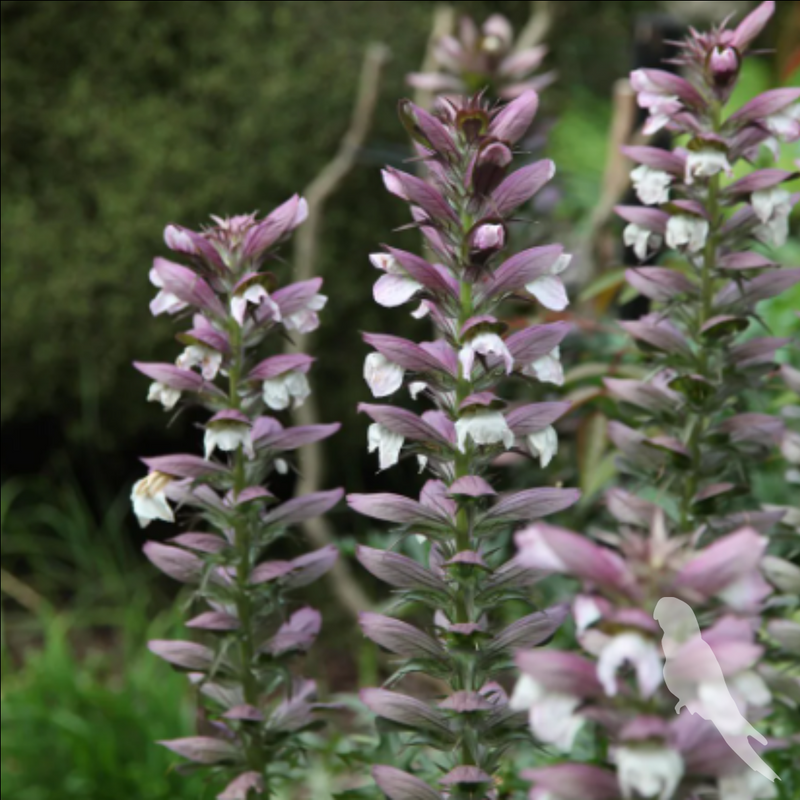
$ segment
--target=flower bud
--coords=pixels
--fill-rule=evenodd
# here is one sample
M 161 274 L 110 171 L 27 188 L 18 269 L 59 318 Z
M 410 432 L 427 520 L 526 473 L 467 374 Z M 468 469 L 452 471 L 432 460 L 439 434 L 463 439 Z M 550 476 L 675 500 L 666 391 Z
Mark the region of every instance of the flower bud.
M 733 87 L 738 77 L 741 66 L 741 59 L 735 48 L 716 46 L 710 55 L 708 63 L 708 69 L 712 82 L 717 90 L 726 95 Z
M 509 147 L 500 142 L 492 142 L 480 150 L 470 168 L 469 180 L 476 194 L 486 196 L 492 193 L 502 182 L 507 175 L 508 169 L 513 160 L 513 154 Z
M 473 239 L 473 245 L 474 249 L 481 252 L 502 250 L 505 245 L 506 239 L 505 229 L 503 225 L 497 224 L 483 224 L 475 231 Z

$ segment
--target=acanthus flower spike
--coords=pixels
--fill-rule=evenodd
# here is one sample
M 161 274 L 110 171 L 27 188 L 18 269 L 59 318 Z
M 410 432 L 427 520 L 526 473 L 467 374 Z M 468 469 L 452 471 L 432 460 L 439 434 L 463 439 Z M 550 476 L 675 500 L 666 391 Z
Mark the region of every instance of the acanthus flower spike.
M 793 567 L 769 555 L 770 533 L 793 518 L 787 509 L 758 509 L 749 477 L 753 465 L 772 457 L 786 437 L 786 420 L 750 410 L 747 395 L 767 390 L 788 340 L 754 335 L 760 301 L 777 297 L 800 283 L 800 269 L 779 266 L 779 255 L 764 248 L 785 244 L 790 213 L 800 198 L 789 188 L 797 173 L 777 169 L 749 170 L 744 162 L 772 137 L 794 141 L 800 90 L 780 89 L 767 92 L 732 114 L 726 112 L 748 50 L 774 13 L 775 3 L 763 3 L 734 31 L 723 25 L 707 33 L 693 31 L 680 49 L 681 76 L 658 70 L 638 70 L 630 78 L 640 106 L 649 111 L 648 132 L 665 128 L 689 143 L 670 152 L 644 147 L 624 148 L 635 165 L 631 178 L 643 206 L 616 209 L 626 224 L 624 242 L 641 262 L 657 259 L 664 245 L 673 253 L 661 264 L 628 270 L 628 283 L 655 305 L 642 320 L 622 323 L 641 351 L 642 380 L 608 379 L 604 384 L 620 418 L 637 420 L 638 429 L 612 420 L 608 433 L 618 452 L 623 486 L 608 493 L 609 525 L 584 535 L 538 523 L 518 533 L 519 563 L 539 572 L 569 576 L 581 587 L 572 609 L 582 655 L 558 652 L 521 654 L 517 660 L 522 673 L 514 701 L 516 709 L 529 711 L 532 728 L 569 753 L 582 729 L 591 724 L 607 758 L 530 772 L 534 798 L 643 797 L 665 800 L 712 795 L 728 800 L 757 800 L 778 795 L 770 782 L 778 777 L 746 738 L 762 739 L 762 724 L 781 703 L 797 695 L 797 680 L 782 681 L 767 663 L 764 642 L 780 620 L 763 627 L 764 618 L 781 613 L 776 588 L 796 586 Z
M 144 459 L 150 474 L 135 485 L 132 495 L 133 510 L 143 528 L 155 521 L 174 523 L 188 510 L 208 528 L 174 536 L 168 544 L 148 542 L 144 552 L 157 569 L 193 590 L 193 604 L 204 606 L 186 624 L 205 642 L 152 642 L 150 650 L 200 685 L 204 714 L 210 719 L 212 735 L 161 743 L 171 751 L 227 780 L 218 800 L 246 800 L 273 795 L 280 783 L 294 780 L 275 765 L 303 749 L 299 737 L 319 722 L 315 685 L 294 675 L 294 662 L 314 645 L 323 617 L 312 608 L 294 608 L 296 594 L 331 571 L 339 552 L 332 546 L 285 562 L 258 560 L 290 527 L 325 513 L 341 501 L 343 491 L 324 492 L 280 503 L 262 482 L 289 469 L 292 451 L 337 433 L 339 425 L 286 428 L 268 413 L 303 403 L 310 391 L 307 375 L 314 360 L 306 355 L 268 355 L 270 333 L 314 330 L 324 303 L 319 279 L 278 288 L 276 276 L 261 271 L 275 249 L 308 214 L 306 202 L 296 195 L 262 221 L 251 215 L 214 220 L 215 225 L 200 232 L 169 225 L 164 236 L 168 246 L 189 262 L 186 266 L 157 258 L 150 279 L 161 292 L 152 305 L 153 314 L 193 312 L 191 329 L 176 337 L 186 348 L 174 364 L 136 364 L 137 369 L 153 381 L 149 398 L 172 410 L 180 401 L 204 409 L 208 416 L 205 426 L 205 455 L 174 455 Z
M 454 97 L 483 91 L 488 87 L 495 96 L 508 100 L 529 96 L 545 88 L 552 83 L 555 77 L 553 73 L 536 74 L 544 62 L 549 49 L 540 43 L 529 45 L 521 39 L 516 40 L 515 32 L 509 20 L 502 15 L 494 14 L 479 27 L 470 17 L 462 17 L 458 36 L 446 35 L 436 40 L 433 50 L 437 71 L 408 75 L 408 84 L 419 90 L 449 97 Z M 536 107 L 526 103 L 521 114 L 518 107 L 511 103 L 497 129 L 491 132 L 494 137 L 514 143 L 526 133 L 536 112 Z
M 417 457 L 423 469 L 431 474 L 418 499 L 386 494 L 349 496 L 351 509 L 372 519 L 395 524 L 405 534 L 420 536 L 430 549 L 429 567 L 402 555 L 361 548 L 358 557 L 367 570 L 398 590 L 399 597 L 422 602 L 432 612 L 427 625 L 414 625 L 370 614 L 361 619 L 364 635 L 401 659 L 399 678 L 409 669 L 422 670 L 449 686 L 447 695 L 436 707 L 404 695 L 374 690 L 361 696 L 373 713 L 419 736 L 444 753 L 440 773 L 427 782 L 385 766 L 375 770 L 375 781 L 390 800 L 486 795 L 496 780 L 499 756 L 526 728 L 503 694 L 487 692 L 519 649 L 538 646 L 551 638 L 567 616 L 567 608 L 559 607 L 500 626 L 495 613 L 535 582 L 518 562 L 503 563 L 495 544 L 499 535 L 565 510 L 580 499 L 578 491 L 549 486 L 503 495 L 490 483 L 489 470 L 496 457 L 509 450 L 538 459 L 546 468 L 558 451 L 557 421 L 570 409 L 567 403 L 543 403 L 510 408 L 497 392 L 508 377 L 562 382 L 559 347 L 570 330 L 564 322 L 536 327 L 510 335 L 496 313 L 508 297 L 518 295 L 549 309 L 565 309 L 568 301 L 560 276 L 571 263 L 561 246 L 538 247 L 502 259 L 517 212 L 556 174 L 553 163 L 545 160 L 512 172 L 513 152 L 508 148 L 522 137 L 536 115 L 538 97 L 526 91 L 513 104 L 492 111 L 479 99 L 451 100 L 432 116 L 403 101 L 400 116 L 414 137 L 430 174 L 430 182 L 389 169 L 384 175 L 387 191 L 412 205 L 412 217 L 425 229 L 436 232 L 436 264 L 393 248 L 371 260 L 385 274 L 376 286 L 375 298 L 382 306 L 422 300 L 436 328 L 437 341 L 418 344 L 386 335 L 368 334 L 364 339 L 375 350 L 367 358 L 364 375 L 375 397 L 388 397 L 407 387 L 415 398 L 433 401 L 435 409 L 418 415 L 397 407 L 364 404 L 359 408 L 373 420 L 368 433 L 368 448 L 379 454 L 381 470 L 394 466 L 406 455 Z

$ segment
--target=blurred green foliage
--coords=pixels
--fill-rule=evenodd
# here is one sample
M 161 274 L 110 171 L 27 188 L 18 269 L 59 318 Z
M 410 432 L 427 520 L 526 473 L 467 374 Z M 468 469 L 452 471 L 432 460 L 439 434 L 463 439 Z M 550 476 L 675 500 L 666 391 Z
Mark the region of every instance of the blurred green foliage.
M 74 640 L 75 631 L 67 617 L 52 618 L 44 624 L 45 639 L 41 648 L 30 652 L 23 669 L 12 668 L 4 656 L 0 705 L 0 797 L 6 800 L 112 800 L 123 798 L 155 800 L 209 800 L 214 796 L 201 781 L 185 779 L 174 771 L 175 758 L 153 741 L 193 734 L 193 712 L 184 677 L 164 669 L 163 664 L 149 654 L 139 633 L 119 632 L 107 642 Z M 149 630 L 153 636 L 163 636 L 170 625 L 162 619 Z

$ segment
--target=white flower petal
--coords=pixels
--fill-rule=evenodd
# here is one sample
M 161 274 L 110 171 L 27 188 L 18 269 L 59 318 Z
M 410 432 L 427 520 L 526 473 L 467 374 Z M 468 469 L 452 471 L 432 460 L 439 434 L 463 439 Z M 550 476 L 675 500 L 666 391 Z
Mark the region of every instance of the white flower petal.
M 291 404 L 291 400 L 288 388 L 284 380 L 279 378 L 264 381 L 262 388 L 263 390 L 263 399 L 267 407 L 275 411 L 283 411 L 289 408 Z
M 177 360 L 176 365 L 183 369 L 190 370 L 196 367 L 200 367 L 204 380 L 213 381 L 219 373 L 222 364 L 223 358 L 222 354 L 212 348 L 201 345 L 190 345 Z
M 636 747 L 619 748 L 616 752 L 616 759 L 620 784 L 624 798 L 630 800 L 637 796 L 644 799 L 672 800 L 685 774 L 685 764 L 680 754 L 672 749 L 642 746 Z
M 710 226 L 707 220 L 685 215 L 675 215 L 669 220 L 667 230 L 667 245 L 675 250 L 685 247 L 692 253 L 697 253 L 703 250 L 706 244 L 710 230 Z
M 368 449 L 371 454 L 379 450 L 380 469 L 384 471 L 399 463 L 400 454 L 405 441 L 404 437 L 377 423 L 370 426 L 368 433 Z
M 255 457 L 250 427 L 241 423 L 231 422 L 219 422 L 211 425 L 206 429 L 205 440 L 205 456 L 206 460 L 210 459 L 216 449 L 230 453 L 238 451 L 240 447 L 251 460 Z
M 598 622 L 602 620 L 603 614 L 596 600 L 591 597 L 581 595 L 576 598 L 573 604 L 573 616 L 575 619 L 578 635 L 582 636 Z
M 146 528 L 153 520 L 160 520 L 171 523 L 175 521 L 174 513 L 166 497 L 166 488 L 173 479 L 161 473 L 153 472 L 144 479 L 136 483 L 132 490 L 131 499 L 134 512 L 142 528 Z
M 174 295 L 166 291 L 162 290 L 150 304 L 150 309 L 153 316 L 159 316 L 163 314 L 174 315 L 190 307 Z
M 625 664 L 635 666 L 640 693 L 644 699 L 651 699 L 664 681 L 664 667 L 661 654 L 655 643 L 636 633 L 628 633 L 614 637 L 602 651 L 597 668 L 598 677 L 608 697 L 616 697 L 618 693 L 618 673 Z
M 786 243 L 789 233 L 789 219 L 793 208 L 792 195 L 785 189 L 780 187 L 753 193 L 751 200 L 753 209 L 762 224 L 756 228 L 755 234 L 758 239 L 768 245 L 782 247 Z
M 417 400 L 422 393 L 428 389 L 428 384 L 423 382 L 414 382 L 410 384 L 409 389 L 410 394 L 413 400 Z
M 552 462 L 553 458 L 557 455 L 559 447 L 559 442 L 556 430 L 551 426 L 542 431 L 532 434 L 527 437 L 529 449 L 533 456 L 540 459 L 541 465 L 544 469 Z
M 545 694 L 543 687 L 528 675 L 523 675 L 517 683 L 509 703 L 509 708 L 513 711 L 517 713 L 527 712 L 536 702 L 540 701 Z
M 405 370 L 400 366 L 388 360 L 381 353 L 372 353 L 366 359 L 364 371 L 364 377 L 375 398 L 382 398 L 390 396 L 396 392 L 402 387 L 405 374 Z
M 177 404 L 181 398 L 182 392 L 157 382 L 151 385 L 148 396 L 148 402 L 157 402 L 161 404 L 166 411 L 171 411 Z
M 431 312 L 431 306 L 429 301 L 423 301 L 420 306 L 416 311 L 412 312 L 412 316 L 414 319 L 421 320 L 429 316 Z
M 663 238 L 658 234 L 638 225 L 631 223 L 625 229 L 623 235 L 624 242 L 627 247 L 632 247 L 637 257 L 641 261 L 646 261 L 652 251 L 657 250 L 663 242 Z
M 464 453 L 469 439 L 477 446 L 493 445 L 503 443 L 507 451 L 514 447 L 515 438 L 503 414 L 498 411 L 486 411 L 482 410 L 459 419 L 456 423 L 459 450 Z
M 422 290 L 422 285 L 406 277 L 388 274 L 381 277 L 374 286 L 374 299 L 380 305 L 386 308 L 393 308 L 398 307 L 406 303 Z
M 561 280 L 554 276 L 543 276 L 526 286 L 526 290 L 535 297 L 545 308 L 555 311 L 562 311 L 566 309 L 570 303 L 568 295 L 564 286 Z
M 287 331 L 297 332 L 304 335 L 311 333 L 318 329 L 320 324 L 318 312 L 324 309 L 329 299 L 323 295 L 317 294 L 310 299 L 305 308 L 298 311 L 288 317 L 283 321 L 278 307 L 278 315 L 272 317 L 277 321 L 282 321 Z
M 543 358 L 524 368 L 523 373 L 524 375 L 535 378 L 544 383 L 550 383 L 559 386 L 563 386 L 565 381 L 565 376 L 562 364 L 560 358 L 560 348 L 556 348 L 551 354 Z
M 766 224 L 777 214 L 784 215 L 790 214 L 792 207 L 792 195 L 788 190 L 779 187 L 770 189 L 754 192 L 751 198 L 753 209 L 760 221 Z
M 476 354 L 486 357 L 492 355 L 502 358 L 505 363 L 507 374 L 512 374 L 514 367 L 514 360 L 504 341 L 499 335 L 492 333 L 481 333 L 467 343 L 460 352 L 460 360 L 466 376 L 471 375 Z
M 651 206 L 660 205 L 670 201 L 670 188 L 674 179 L 670 174 L 647 166 L 642 164 L 631 173 L 631 178 L 639 200 L 645 205 Z
M 569 269 L 574 257 L 570 254 L 562 254 L 551 268 L 549 272 L 550 276 L 557 276 L 562 274 Z
M 530 719 L 531 729 L 536 739 L 546 744 L 551 744 L 564 753 L 571 752 L 578 734 L 585 725 L 585 720 L 575 713 L 583 701 L 579 698 L 556 694 L 549 694 L 541 700 L 533 705 L 530 712 Z
M 780 112 L 763 119 L 764 126 L 780 141 L 788 144 L 798 140 L 800 137 L 800 102 L 787 108 Z
M 307 377 L 304 373 L 294 371 L 263 382 L 263 396 L 265 404 L 274 411 L 282 411 L 287 409 L 291 406 L 297 408 L 303 405 L 311 393 Z
M 733 172 L 732 168 L 725 153 L 715 149 L 707 149 L 689 153 L 686 165 L 686 181 L 690 186 L 696 177 L 708 178 L 724 172 L 730 176 Z

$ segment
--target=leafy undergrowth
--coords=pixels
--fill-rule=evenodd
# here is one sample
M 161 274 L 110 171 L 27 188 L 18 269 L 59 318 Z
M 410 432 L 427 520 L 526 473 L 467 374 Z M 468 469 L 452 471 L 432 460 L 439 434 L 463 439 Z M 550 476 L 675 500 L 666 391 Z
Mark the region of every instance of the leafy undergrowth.
M 191 734 L 193 725 L 191 699 L 187 696 L 185 679 L 168 671 L 142 647 L 135 648 L 109 640 L 105 645 L 78 645 L 73 641 L 71 625 L 64 616 L 46 621 L 43 646 L 27 654 L 21 667 L 14 668 L 4 653 L 0 710 L 0 796 L 5 800 L 115 800 L 119 798 L 157 800 L 205 800 L 213 796 L 200 781 L 183 778 L 174 771 L 174 757 L 154 744 L 155 740 Z M 166 624 L 158 622 L 151 633 L 157 634 Z

